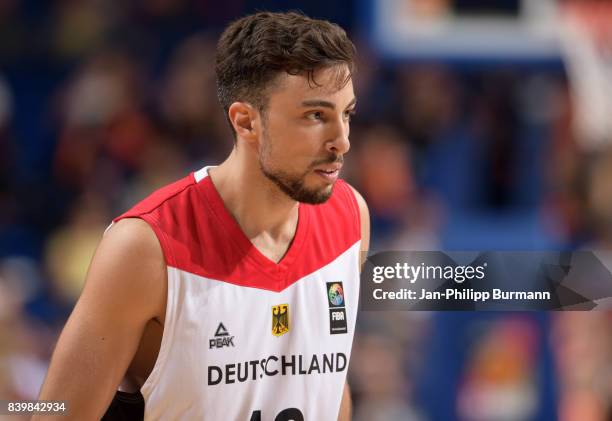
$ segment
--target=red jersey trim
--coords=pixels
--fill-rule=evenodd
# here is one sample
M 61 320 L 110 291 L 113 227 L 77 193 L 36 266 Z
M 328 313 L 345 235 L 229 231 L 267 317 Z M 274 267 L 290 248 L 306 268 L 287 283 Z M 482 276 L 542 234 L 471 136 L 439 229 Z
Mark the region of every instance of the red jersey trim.
M 157 191 L 125 213 L 114 219 L 114 222 L 131 217 L 141 218 L 150 225 L 159 240 L 168 266 L 208 278 L 243 286 L 276 291 L 281 291 L 300 279 L 332 262 L 361 238 L 358 204 L 351 188 L 341 180 L 336 181 L 332 195 L 326 203 L 319 205 L 299 204 L 298 226 L 292 243 L 283 259 L 276 263 L 267 258 L 255 248 L 226 208 L 210 177 L 206 176 L 199 182 L 191 175 Z

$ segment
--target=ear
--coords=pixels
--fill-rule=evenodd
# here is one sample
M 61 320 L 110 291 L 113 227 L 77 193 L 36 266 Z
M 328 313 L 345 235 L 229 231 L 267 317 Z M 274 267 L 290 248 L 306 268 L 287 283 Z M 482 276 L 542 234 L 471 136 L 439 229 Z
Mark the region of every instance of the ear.
M 244 102 L 233 102 L 228 109 L 228 116 L 236 132 L 238 137 L 242 138 L 250 142 L 254 141 L 258 135 L 257 124 L 256 120 L 258 117 L 258 112 L 251 104 Z

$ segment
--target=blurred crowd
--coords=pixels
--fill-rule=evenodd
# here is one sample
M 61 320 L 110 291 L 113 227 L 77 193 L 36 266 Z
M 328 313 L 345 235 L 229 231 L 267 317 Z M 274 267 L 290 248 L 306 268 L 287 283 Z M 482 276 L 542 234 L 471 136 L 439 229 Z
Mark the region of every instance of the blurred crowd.
M 63 0 L 49 3 L 2 0 L 0 12 L 0 399 L 34 399 L 38 394 L 56 338 L 80 292 L 92 254 L 110 220 L 159 187 L 205 165 L 221 162 L 232 148 L 231 134 L 216 98 L 213 65 L 216 36 L 229 19 L 254 10 L 279 6 L 275 3 L 252 5 L 247 1 L 163 0 L 116 2 L 101 0 Z M 355 79 L 359 110 L 351 126 L 351 150 L 347 156 L 344 177 L 362 192 L 369 205 L 372 219 L 372 250 L 572 250 L 582 248 L 610 248 L 612 236 L 612 147 L 585 152 L 572 129 L 572 96 L 563 63 L 488 64 L 429 62 L 386 62 L 363 41 L 349 10 L 304 2 L 293 7 L 343 23 L 357 41 L 360 61 Z M 359 317 L 350 375 L 357 420 L 529 420 L 533 419 L 602 420 L 612 415 L 612 343 L 607 312 L 583 314 L 363 313 Z

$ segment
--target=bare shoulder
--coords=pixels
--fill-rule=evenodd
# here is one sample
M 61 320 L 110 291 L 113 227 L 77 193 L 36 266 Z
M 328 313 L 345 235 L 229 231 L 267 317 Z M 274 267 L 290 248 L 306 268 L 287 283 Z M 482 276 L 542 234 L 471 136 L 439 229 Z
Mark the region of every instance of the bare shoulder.
M 355 196 L 359 208 L 361 225 L 361 243 L 362 259 L 361 263 L 363 264 L 369 248 L 370 232 L 370 217 L 368 207 L 366 202 L 362 195 L 353 187 L 347 183 L 353 192 Z
M 139 253 L 144 252 L 143 257 L 147 257 L 147 252 L 151 254 L 150 257 L 163 259 L 163 254 L 157 238 L 149 224 L 140 218 L 127 218 L 113 224 L 106 232 L 101 241 L 101 246 L 108 245 L 120 248 L 122 252 L 132 252 Z
M 106 257 L 119 263 L 130 262 L 133 264 L 139 262 L 143 264 L 155 263 L 155 267 L 158 269 L 165 266 L 163 253 L 157 237 L 148 223 L 141 219 L 137 218 L 127 218 L 115 223 L 109 228 L 103 237 L 96 253 L 96 257 L 102 258 Z
M 89 268 L 85 287 L 80 301 L 87 301 L 89 297 L 96 297 L 100 294 L 111 294 L 115 296 L 119 304 L 128 298 L 133 305 L 141 305 L 144 316 L 151 315 L 151 311 L 156 312 L 156 304 L 160 304 L 165 298 L 166 274 L 164 256 L 158 240 L 151 227 L 143 220 L 136 218 L 128 218 L 115 223 L 111 226 L 102 239 Z M 131 304 L 126 310 L 135 309 Z
M 366 215 L 369 220 L 369 213 L 366 201 L 365 200 L 361 194 L 351 185 L 347 183 L 348 186 L 350 187 L 354 194 L 358 204 L 361 216 L 362 216 Z

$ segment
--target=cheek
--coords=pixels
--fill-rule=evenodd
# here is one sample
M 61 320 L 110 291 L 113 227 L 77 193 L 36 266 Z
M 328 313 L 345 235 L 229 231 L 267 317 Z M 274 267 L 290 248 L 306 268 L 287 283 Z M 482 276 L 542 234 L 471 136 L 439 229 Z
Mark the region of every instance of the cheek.
M 293 119 L 290 123 L 284 124 L 278 119 L 270 121 L 264 133 L 260 155 L 261 160 L 268 168 L 282 169 L 293 172 L 298 172 L 306 170 L 314 160 L 319 159 L 325 154 L 325 144 L 326 128 L 324 124 L 306 124 L 301 120 L 297 121 Z
M 319 156 L 324 148 L 326 139 L 328 139 L 328 131 L 324 124 L 314 124 L 316 125 L 298 127 L 293 130 L 291 136 L 296 149 L 300 153 L 307 156 Z
M 265 167 L 270 168 L 280 169 L 285 167 L 292 162 L 291 158 L 295 153 L 287 144 L 285 136 L 274 136 L 272 133 L 268 132 L 262 141 L 260 149 L 260 161 Z
M 269 149 L 274 156 L 278 157 L 283 156 L 285 160 L 294 161 L 297 163 L 301 160 L 309 157 L 316 156 L 320 154 L 319 150 L 323 144 L 322 132 L 320 128 L 308 127 L 300 127 L 296 125 L 282 132 L 278 132 L 272 139 Z

